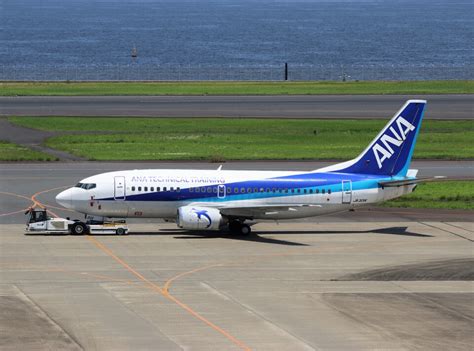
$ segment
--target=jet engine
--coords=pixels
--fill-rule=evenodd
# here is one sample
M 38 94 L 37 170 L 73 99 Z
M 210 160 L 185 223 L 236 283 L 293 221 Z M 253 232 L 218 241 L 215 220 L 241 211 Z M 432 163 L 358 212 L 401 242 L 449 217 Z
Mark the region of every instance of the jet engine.
M 178 227 L 188 230 L 212 230 L 217 231 L 225 222 L 219 210 L 215 208 L 205 207 L 183 206 L 178 209 L 177 218 L 177 223 Z

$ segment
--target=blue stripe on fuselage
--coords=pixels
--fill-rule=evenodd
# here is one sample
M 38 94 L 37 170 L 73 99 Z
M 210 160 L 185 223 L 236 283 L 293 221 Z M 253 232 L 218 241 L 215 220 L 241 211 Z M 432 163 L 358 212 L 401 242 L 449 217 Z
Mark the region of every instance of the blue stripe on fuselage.
M 178 191 L 169 191 L 151 192 L 135 194 L 126 194 L 127 201 L 193 201 L 216 202 L 283 197 L 302 195 L 314 195 L 317 189 L 321 195 L 321 190 L 329 190 L 333 193 L 342 192 L 342 180 L 348 180 L 352 181 L 352 190 L 358 190 L 376 188 L 378 187 L 378 182 L 384 180 L 389 180 L 390 178 L 373 175 L 368 175 L 337 173 L 306 173 L 302 174 L 258 180 L 254 180 L 194 187 L 192 192 L 189 188 L 183 188 Z M 219 198 L 217 193 L 218 189 L 218 185 L 225 185 L 226 190 L 230 188 L 232 192 L 226 192 L 225 197 Z M 113 196 L 112 197 L 97 200 L 114 200 Z M 237 187 L 239 193 L 233 193 Z M 196 188 L 199 188 L 200 192 L 196 192 Z M 244 188 L 244 194 L 240 191 Z M 286 188 L 289 192 L 284 192 Z M 309 193 L 311 189 L 314 193 Z M 252 191 L 247 192 L 248 188 Z M 282 189 L 281 193 L 278 189 Z

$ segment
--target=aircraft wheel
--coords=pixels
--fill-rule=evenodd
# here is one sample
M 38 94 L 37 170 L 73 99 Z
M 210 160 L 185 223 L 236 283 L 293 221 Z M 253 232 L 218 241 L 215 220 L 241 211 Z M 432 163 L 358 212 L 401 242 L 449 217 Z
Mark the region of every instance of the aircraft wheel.
M 116 234 L 119 235 L 125 235 L 125 230 L 122 228 L 117 228 L 116 230 Z
M 229 231 L 234 234 L 238 234 L 240 231 L 240 223 L 236 221 L 231 221 L 229 224 Z
M 244 236 L 246 236 L 250 234 L 251 232 L 251 228 L 250 226 L 246 224 L 242 224 L 240 228 L 240 234 Z
M 71 228 L 71 233 L 75 235 L 82 235 L 87 233 L 87 227 L 84 223 L 80 222 L 77 222 L 73 224 Z
M 250 226 L 239 221 L 233 221 L 229 223 L 229 229 L 232 234 L 235 234 L 245 236 L 249 235 L 251 232 L 251 228 Z

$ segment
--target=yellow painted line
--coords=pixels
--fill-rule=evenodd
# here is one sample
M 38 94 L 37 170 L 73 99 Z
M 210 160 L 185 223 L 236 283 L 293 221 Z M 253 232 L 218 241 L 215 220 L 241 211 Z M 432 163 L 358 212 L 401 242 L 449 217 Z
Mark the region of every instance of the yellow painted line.
M 92 242 L 95 246 L 108 255 L 145 283 L 147 287 L 162 295 L 172 301 L 190 314 L 210 327 L 225 337 L 240 348 L 244 350 L 252 350 L 247 345 L 220 327 L 210 321 L 172 295 L 156 284 L 150 281 L 126 262 L 115 254 L 114 252 L 92 236 L 87 235 L 87 239 Z

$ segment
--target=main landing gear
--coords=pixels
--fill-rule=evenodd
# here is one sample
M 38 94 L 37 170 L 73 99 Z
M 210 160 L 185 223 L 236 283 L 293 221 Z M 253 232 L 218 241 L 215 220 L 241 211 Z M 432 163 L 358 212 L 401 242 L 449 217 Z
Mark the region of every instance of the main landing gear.
M 236 220 L 229 222 L 229 229 L 232 234 L 236 234 L 244 236 L 248 236 L 251 232 L 251 227 L 248 225 L 240 221 Z

